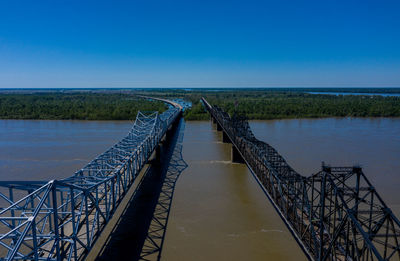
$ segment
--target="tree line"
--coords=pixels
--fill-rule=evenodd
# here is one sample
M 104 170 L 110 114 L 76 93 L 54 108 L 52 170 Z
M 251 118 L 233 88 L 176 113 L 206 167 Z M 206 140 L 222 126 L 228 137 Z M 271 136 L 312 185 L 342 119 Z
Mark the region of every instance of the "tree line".
M 210 118 L 200 101 L 200 97 L 205 97 L 211 104 L 220 106 L 230 114 L 237 113 L 244 114 L 250 119 L 277 119 L 300 118 L 337 117 L 400 117 L 400 97 L 392 97 L 357 95 L 329 95 L 309 94 L 301 90 L 277 89 L 227 89 L 219 90 L 195 89 L 191 90 L 175 89 L 152 89 L 150 90 L 134 90 L 118 93 L 112 91 L 102 92 L 70 92 L 66 93 L 52 92 L 25 94 L 0 94 L 0 118 L 5 119 L 68 119 L 91 120 L 131 120 L 135 118 L 138 111 L 156 111 L 163 112 L 167 106 L 161 102 L 149 101 L 137 97 L 138 94 L 174 99 L 179 98 L 192 102 L 192 107 L 184 112 L 185 120 L 205 120 Z
M 130 120 L 135 119 L 138 111 L 157 111 L 162 112 L 166 110 L 165 104 L 157 101 L 148 101 L 129 94 L 103 93 L 49 93 L 22 94 L 0 94 L 0 119 L 39 119 L 62 120 L 66 119 L 87 120 Z
M 237 91 L 235 92 L 223 92 L 215 94 L 206 93 L 202 95 L 212 104 L 220 107 L 230 114 L 237 113 L 244 114 L 250 119 L 258 120 L 275 119 L 302 118 L 339 117 L 400 117 L 400 97 L 365 96 L 361 95 L 345 95 L 341 96 L 327 95 L 320 95 L 297 92 L 264 92 L 266 93 L 254 92 Z M 192 95 L 193 108 L 185 113 L 186 119 L 191 120 L 201 120 L 208 119 L 208 115 L 204 111 L 199 101 L 199 97 L 195 95 L 195 99 Z

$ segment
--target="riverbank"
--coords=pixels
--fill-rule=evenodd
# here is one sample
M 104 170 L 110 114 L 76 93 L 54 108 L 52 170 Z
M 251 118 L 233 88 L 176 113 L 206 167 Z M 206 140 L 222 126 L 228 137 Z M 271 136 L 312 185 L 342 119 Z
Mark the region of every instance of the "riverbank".
M 84 120 L 131 120 L 135 118 L 138 111 L 157 111 L 162 112 L 166 109 L 166 105 L 159 101 L 150 101 L 138 97 L 142 95 L 169 98 L 181 98 L 192 103 L 192 108 L 185 111 L 184 116 L 185 120 L 205 120 L 209 118 L 200 101 L 203 96 L 212 104 L 220 107 L 230 114 L 238 113 L 244 115 L 251 120 L 290 119 L 339 117 L 400 117 L 400 96 L 344 95 L 311 94 L 306 92 L 297 91 L 267 90 L 252 89 L 248 90 L 238 90 L 230 89 L 222 91 L 202 90 L 191 90 L 191 91 L 168 89 L 164 90 L 152 90 L 144 91 L 133 90 L 125 92 L 110 91 L 106 92 L 88 92 L 76 91 L 72 92 L 15 93 L 0 93 L 0 119 L 26 119 L 67 120 L 71 119 Z
M 400 97 L 390 96 L 345 95 L 339 96 L 322 94 L 318 94 L 283 92 L 272 92 L 268 93 L 256 92 L 252 93 L 242 92 L 207 93 L 203 95 L 212 105 L 216 105 L 220 107 L 231 115 L 238 113 L 244 115 L 251 120 L 291 119 L 312 118 L 345 117 L 400 117 Z M 192 100 L 193 107 L 185 113 L 185 120 L 204 120 L 208 118 L 207 113 L 203 110 L 202 105 L 194 94 L 186 98 Z

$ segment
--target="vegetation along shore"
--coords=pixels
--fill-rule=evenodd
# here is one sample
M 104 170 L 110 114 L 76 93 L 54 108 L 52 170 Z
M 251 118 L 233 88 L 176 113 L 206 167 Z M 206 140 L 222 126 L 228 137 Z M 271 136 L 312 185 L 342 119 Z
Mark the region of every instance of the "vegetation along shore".
M 130 120 L 134 119 L 138 111 L 163 111 L 167 108 L 162 102 L 148 101 L 137 97 L 137 95 L 143 95 L 172 98 L 182 98 L 191 102 L 193 106 L 184 113 L 185 120 L 204 120 L 209 118 L 199 99 L 204 96 L 211 103 L 219 106 L 231 114 L 235 112 L 244 114 L 250 119 L 258 120 L 273 119 L 308 118 L 331 117 L 400 117 L 400 97 L 388 97 L 376 95 L 372 96 L 364 95 L 338 95 L 312 94 L 308 93 L 319 89 L 298 89 L 165 89 L 161 89 L 89 90 L 49 91 L 0 93 L 0 119 L 45 119 L 58 120 L 65 119 L 88 120 Z M 375 93 L 376 89 L 354 89 L 347 89 L 348 92 L 369 93 Z M 392 91 L 397 89 L 380 89 L 380 93 L 397 93 Z M 343 91 L 343 89 L 331 89 L 328 91 Z

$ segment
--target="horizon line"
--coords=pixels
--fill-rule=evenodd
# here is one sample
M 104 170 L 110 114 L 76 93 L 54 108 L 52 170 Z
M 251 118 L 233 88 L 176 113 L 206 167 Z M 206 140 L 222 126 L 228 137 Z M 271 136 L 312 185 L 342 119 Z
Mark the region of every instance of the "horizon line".
M 333 86 L 309 87 L 305 86 L 297 87 L 290 86 L 286 87 L 278 86 L 280 87 L 234 87 L 230 86 L 218 87 L 215 86 L 211 87 L 183 87 L 169 86 L 167 87 L 39 87 L 41 88 L 35 87 L 0 87 L 0 90 L 35 90 L 33 89 L 39 90 L 62 89 L 66 90 L 73 89 L 322 89 L 380 89 L 400 89 L 400 86 L 395 87 L 393 86 L 378 86 L 374 87 L 356 86 L 358 87 L 350 86 L 346 87 L 340 86 Z

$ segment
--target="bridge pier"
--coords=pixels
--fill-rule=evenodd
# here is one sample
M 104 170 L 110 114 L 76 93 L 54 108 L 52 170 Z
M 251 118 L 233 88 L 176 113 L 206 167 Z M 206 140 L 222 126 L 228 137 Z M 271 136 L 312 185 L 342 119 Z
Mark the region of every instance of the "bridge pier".
M 232 143 L 231 154 L 231 159 L 233 163 L 240 163 L 244 164 L 245 162 L 245 161 L 241 155 L 236 147 Z
M 222 131 L 222 129 L 221 125 L 217 122 L 216 123 L 217 127 L 217 131 Z
M 175 135 L 175 131 L 177 127 L 178 127 L 180 123 L 180 119 L 182 116 L 182 114 L 180 114 L 177 118 L 169 127 L 166 132 L 164 139 L 162 139 L 163 145 L 165 142 L 169 142 L 174 135 Z
M 226 133 L 227 132 L 222 131 L 222 142 L 225 143 L 232 143 L 231 139 L 229 137 Z
M 169 141 L 170 139 L 174 134 L 174 130 L 175 126 L 173 125 L 176 123 L 173 123 L 166 132 L 165 135 L 164 139 L 160 140 L 164 143 Z
M 150 157 L 148 161 L 151 164 L 160 164 L 162 155 L 164 152 L 166 146 L 168 146 L 168 145 L 175 134 L 175 131 L 180 121 L 180 116 L 178 116 L 176 121 L 174 122 L 170 125 L 165 133 L 165 135 L 161 138 L 159 143 L 156 147 L 153 153 Z
M 163 140 L 161 140 L 159 144 L 155 147 L 155 149 L 150 157 L 149 156 L 148 163 L 152 165 L 157 165 L 160 163 L 163 151 L 163 148 L 168 142 L 166 138 L 166 136 L 164 136 Z
M 218 123 L 217 122 L 215 118 L 211 116 L 211 122 L 214 124 Z
M 156 147 L 155 154 L 155 156 L 154 160 L 157 164 L 160 161 L 162 153 L 162 146 L 164 145 L 160 144 Z

